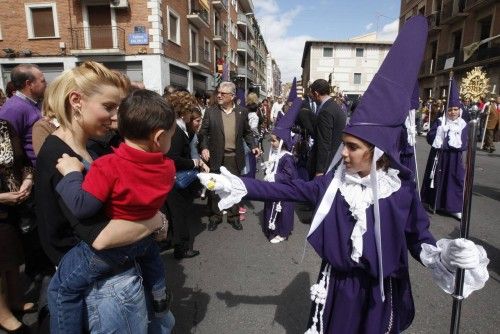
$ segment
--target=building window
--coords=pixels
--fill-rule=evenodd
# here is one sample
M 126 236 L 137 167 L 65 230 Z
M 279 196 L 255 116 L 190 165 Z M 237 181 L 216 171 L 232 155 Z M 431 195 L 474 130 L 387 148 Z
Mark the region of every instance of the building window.
M 54 3 L 44 3 L 42 4 L 26 4 L 25 6 L 28 34 L 28 38 L 34 39 L 35 38 L 59 38 L 59 34 L 56 4 Z
M 170 9 L 168 9 L 168 39 L 173 42 L 179 45 L 181 44 L 180 41 L 180 23 L 179 16 L 174 12 Z
M 364 49 L 362 48 L 356 48 L 355 53 L 356 53 L 356 57 L 363 57 L 364 55 Z
M 196 31 L 191 29 L 190 30 L 190 62 L 198 62 L 198 35 Z
M 205 61 L 210 62 L 211 49 L 209 40 L 205 39 L 204 40 L 204 59 Z
M 459 30 L 454 32 L 453 31 L 451 40 L 452 46 L 451 44 L 452 50 L 453 52 L 458 51 L 462 48 L 461 47 L 462 32 L 463 31 Z
M 333 48 L 328 47 L 324 47 L 323 50 L 323 57 L 333 57 Z
M 354 73 L 354 77 L 353 82 L 355 84 L 361 84 L 361 73 Z

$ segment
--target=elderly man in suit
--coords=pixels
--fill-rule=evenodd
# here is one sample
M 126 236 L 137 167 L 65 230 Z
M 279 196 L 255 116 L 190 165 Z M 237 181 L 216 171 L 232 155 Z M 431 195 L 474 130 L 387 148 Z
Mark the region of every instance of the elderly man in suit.
M 311 84 L 310 89 L 312 97 L 318 106 L 315 129 L 315 139 L 312 151 L 313 155 L 313 159 L 311 159 L 310 173 L 314 176 L 323 175 L 327 170 L 341 142 L 342 132 L 345 127 L 347 117 L 346 113 L 342 111 L 340 107 L 330 96 L 330 85 L 325 79 L 318 79 Z
M 235 104 L 234 100 L 236 91 L 235 85 L 230 82 L 222 82 L 216 92 L 217 96 L 217 105 L 207 109 L 204 116 L 200 132 L 202 140 L 200 144 L 202 157 L 209 165 L 211 172 L 219 172 L 221 166 L 226 167 L 233 175 L 239 175 L 245 164 L 245 156 L 243 142 L 244 140 L 252 149 L 252 153 L 259 157 L 260 152 L 254 139 L 249 124 L 248 117 L 248 113 L 246 109 Z M 219 197 L 213 193 L 210 193 L 208 203 L 210 211 L 208 230 L 211 231 L 215 230 L 222 221 L 222 213 L 218 207 Z M 239 217 L 239 205 L 235 205 L 228 210 L 227 219 L 234 229 L 241 230 L 242 226 Z

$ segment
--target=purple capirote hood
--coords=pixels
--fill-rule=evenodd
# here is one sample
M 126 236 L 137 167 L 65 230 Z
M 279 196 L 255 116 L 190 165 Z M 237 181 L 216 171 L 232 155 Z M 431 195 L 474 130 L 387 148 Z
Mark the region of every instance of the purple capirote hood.
M 402 127 L 410 109 L 410 103 L 413 93 L 422 61 L 427 40 L 428 26 L 426 18 L 422 16 L 416 16 L 407 21 L 400 31 L 395 41 L 381 66 L 368 87 L 347 125 L 344 132 L 352 135 L 373 144 L 391 158 L 392 167 L 400 170 L 400 175 L 405 178 L 410 177 L 411 172 L 399 162 L 399 146 Z

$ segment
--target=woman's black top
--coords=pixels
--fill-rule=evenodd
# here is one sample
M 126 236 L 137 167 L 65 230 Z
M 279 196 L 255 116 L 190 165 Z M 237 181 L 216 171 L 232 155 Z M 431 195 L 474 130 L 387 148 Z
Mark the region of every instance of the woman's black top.
M 73 216 L 67 208 L 58 194 L 55 190 L 57 183 L 62 179 L 62 175 L 56 169 L 57 160 L 65 153 L 71 156 L 77 157 L 81 160 L 83 159 L 58 137 L 50 134 L 45 141 L 37 157 L 37 164 L 35 174 L 35 194 L 37 221 L 41 243 L 46 253 L 54 265 L 58 265 L 62 257 L 74 246 L 81 240 L 87 242 L 90 246 L 109 222 L 103 211 L 94 217 L 84 220 L 79 220 Z

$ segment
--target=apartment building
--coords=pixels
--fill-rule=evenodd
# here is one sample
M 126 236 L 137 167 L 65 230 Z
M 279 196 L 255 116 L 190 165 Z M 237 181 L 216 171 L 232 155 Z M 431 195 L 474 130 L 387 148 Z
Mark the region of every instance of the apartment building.
M 369 36 L 360 36 L 347 41 L 306 41 L 301 64 L 302 70 L 302 84 L 304 88 L 308 87 L 315 79 L 324 79 L 329 81 L 335 90 L 349 96 L 358 96 L 364 93 L 387 54 L 393 42 L 379 42 Z
M 134 81 L 141 81 L 150 89 L 161 92 L 167 84 L 194 90 L 214 90 L 214 75 L 218 69 L 217 64 L 226 57 L 231 61 L 231 79 L 238 83 L 246 78 L 251 87 L 258 79 L 249 76 L 257 68 L 250 66 L 255 58 L 255 50 L 247 49 L 249 56 L 248 67 L 253 68 L 246 73 L 238 73 L 238 56 L 245 53 L 238 48 L 241 42 L 247 42 L 248 38 L 237 33 L 245 26 L 238 23 L 239 13 L 246 13 L 245 18 L 254 16 L 252 0 L 74 0 L 29 0 L 9 3 L 0 13 L 0 88 L 4 88 L 10 77 L 10 72 L 17 64 L 29 62 L 39 65 L 49 81 L 66 69 L 72 68 L 85 60 L 94 60 L 125 73 Z M 249 36 L 256 29 L 251 26 Z
M 421 98 L 445 98 L 448 90 L 449 76 L 449 70 L 453 70 L 455 79 L 459 82 L 473 67 L 480 66 L 485 70 L 492 84 L 492 95 L 498 94 L 500 79 L 500 2 L 496 0 L 401 0 L 400 26 L 413 15 L 423 15 L 427 17 L 429 24 L 429 33 L 424 60 L 419 77 Z M 468 58 L 463 49 L 477 42 L 484 40 L 494 36 L 498 37 L 480 45 Z
M 266 60 L 267 64 L 266 68 L 267 84 L 267 97 L 272 98 L 282 95 L 281 84 L 281 73 L 275 59 L 274 60 L 269 53 Z

